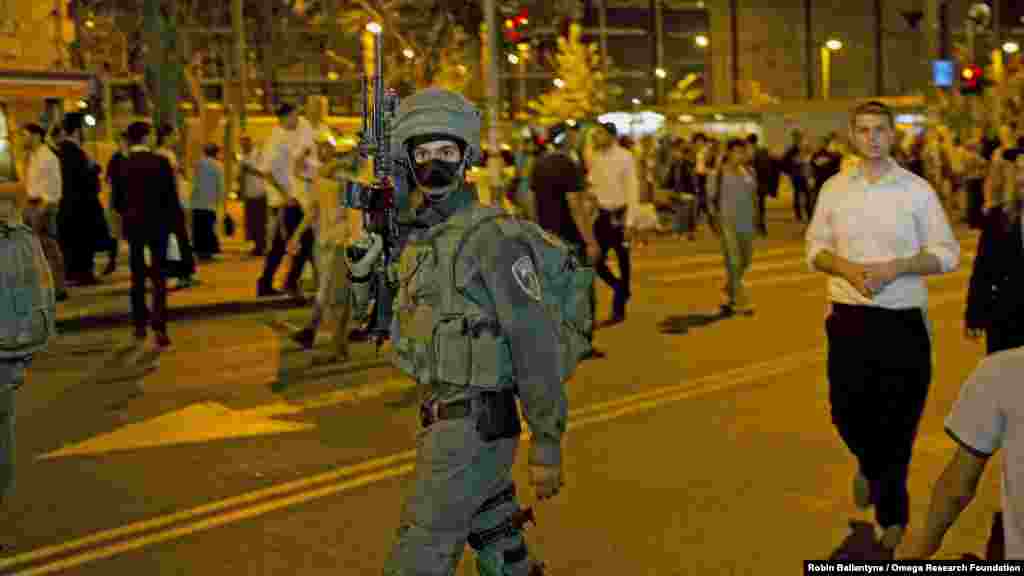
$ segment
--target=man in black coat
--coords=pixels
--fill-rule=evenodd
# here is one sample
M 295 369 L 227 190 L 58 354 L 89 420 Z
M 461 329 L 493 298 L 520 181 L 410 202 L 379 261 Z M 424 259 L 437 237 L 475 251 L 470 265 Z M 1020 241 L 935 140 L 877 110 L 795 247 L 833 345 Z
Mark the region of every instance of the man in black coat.
M 100 192 L 99 167 L 86 153 L 82 147 L 84 115 L 78 113 L 68 113 L 63 120 L 63 136 L 58 145 L 58 154 L 61 163 L 62 195 L 58 211 L 58 224 L 59 242 L 65 256 L 66 280 L 81 285 L 92 285 L 98 282 L 94 274 L 94 259 L 96 251 L 109 250 L 112 240 L 99 197 Z
M 757 134 L 749 134 L 748 143 L 751 147 L 753 167 L 757 178 L 757 193 L 759 220 L 758 221 L 759 231 L 762 236 L 767 236 L 766 219 L 766 196 L 776 197 L 782 170 L 780 163 L 765 147 L 758 145 L 759 140 Z
M 156 336 L 157 350 L 163 350 L 171 345 L 166 331 L 167 315 L 167 297 L 166 280 L 163 273 L 167 254 L 168 236 L 173 230 L 181 209 L 177 196 L 174 170 L 167 158 L 153 152 L 148 145 L 151 129 L 148 123 L 136 122 L 125 130 L 130 152 L 118 167 L 121 185 L 113 201 L 115 210 L 122 216 L 122 236 L 129 242 L 130 254 L 132 314 L 137 342 L 144 341 L 150 314 L 145 304 L 145 283 L 147 276 L 153 286 L 152 326 Z M 147 251 L 150 262 L 146 262 Z

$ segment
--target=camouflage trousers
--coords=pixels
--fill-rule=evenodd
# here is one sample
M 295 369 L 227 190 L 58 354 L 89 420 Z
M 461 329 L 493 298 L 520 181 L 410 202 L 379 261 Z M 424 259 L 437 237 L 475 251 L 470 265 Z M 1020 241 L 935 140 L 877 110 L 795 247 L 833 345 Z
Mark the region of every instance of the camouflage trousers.
M 384 569 L 385 576 L 453 576 L 461 559 L 467 542 L 471 544 L 483 534 L 501 534 L 476 551 L 480 576 L 527 576 L 529 569 L 525 542 L 519 530 L 502 530 L 502 525 L 519 507 L 514 495 L 508 498 L 497 497 L 512 488 L 511 471 L 518 445 L 518 438 L 484 442 L 477 431 L 474 418 L 437 421 L 418 433 L 415 472 L 404 504 L 396 541 Z

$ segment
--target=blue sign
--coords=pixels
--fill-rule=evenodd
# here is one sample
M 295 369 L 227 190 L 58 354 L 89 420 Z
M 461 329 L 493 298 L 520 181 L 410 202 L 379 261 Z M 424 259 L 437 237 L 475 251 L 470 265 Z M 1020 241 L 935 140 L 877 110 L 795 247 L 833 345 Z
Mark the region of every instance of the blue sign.
M 950 60 L 935 60 L 933 63 L 933 81 L 935 86 L 940 87 L 952 87 L 954 80 L 954 63 Z

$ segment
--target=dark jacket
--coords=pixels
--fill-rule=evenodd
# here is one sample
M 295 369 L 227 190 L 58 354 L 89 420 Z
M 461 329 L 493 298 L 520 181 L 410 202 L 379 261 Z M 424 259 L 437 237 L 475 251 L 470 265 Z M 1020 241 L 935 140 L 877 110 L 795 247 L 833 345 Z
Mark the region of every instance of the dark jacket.
M 118 168 L 121 185 L 120 194 L 114 198 L 114 208 L 121 216 L 124 237 L 130 241 L 159 238 L 170 234 L 176 227 L 181 211 L 176 189 L 176 181 L 173 169 L 166 158 L 147 149 L 134 149 L 127 157 L 120 162 Z
M 58 230 L 67 245 L 73 244 L 77 247 L 90 251 L 101 251 L 109 249 L 112 239 L 100 199 L 100 169 L 76 142 L 69 140 L 64 140 L 59 143 L 57 150 L 61 166 L 62 192 L 58 214 Z
M 782 171 L 782 162 L 771 155 L 771 154 L 765 147 L 758 147 L 753 158 L 753 166 L 757 176 L 758 186 L 758 194 L 762 196 L 767 195 L 773 197 L 777 196 L 778 189 Z
M 663 183 L 663 188 L 671 190 L 674 198 L 678 198 L 683 194 L 695 195 L 694 178 L 694 166 L 686 159 L 673 160 L 670 168 Z
M 989 210 L 985 217 L 969 286 L 965 319 L 967 327 L 973 329 L 996 330 L 1011 329 L 1024 331 L 1024 243 L 1022 239 L 1021 218 L 1019 214 L 1012 220 L 1004 206 L 998 206 Z

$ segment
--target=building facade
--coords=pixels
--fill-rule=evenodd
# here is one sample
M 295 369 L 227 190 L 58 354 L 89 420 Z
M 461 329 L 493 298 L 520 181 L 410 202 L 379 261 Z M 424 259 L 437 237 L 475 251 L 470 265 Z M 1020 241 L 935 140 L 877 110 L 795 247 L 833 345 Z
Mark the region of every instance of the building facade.
M 922 94 L 932 85 L 932 60 L 951 57 L 957 44 L 964 44 L 968 10 L 980 0 L 719 0 L 690 1 L 652 0 L 606 0 L 605 34 L 612 67 L 611 81 L 624 89 L 617 106 L 626 108 L 634 97 L 649 106 L 662 101 L 674 84 L 691 72 L 701 74 L 705 94 L 701 103 L 716 105 L 748 103 L 757 91 L 780 100 L 816 99 L 823 97 L 823 47 L 829 39 L 840 40 L 843 48 L 829 53 L 830 97 L 849 98 Z M 529 26 L 528 30 L 537 56 L 523 69 L 503 61 L 503 93 L 515 110 L 524 91 L 528 99 L 550 88 L 554 78 L 546 57 L 553 49 L 557 26 Z M 1012 39 L 1024 44 L 1024 3 L 1019 0 L 990 0 L 991 26 L 975 35 L 975 63 L 987 65 L 990 53 Z M 599 43 L 601 0 L 588 0 L 575 3 L 520 2 L 513 5 L 527 7 L 533 22 L 554 22 L 572 9 L 584 26 L 584 41 Z M 711 43 L 705 48 L 697 47 L 696 36 L 705 34 Z M 660 67 L 666 71 L 663 81 L 654 72 Z

